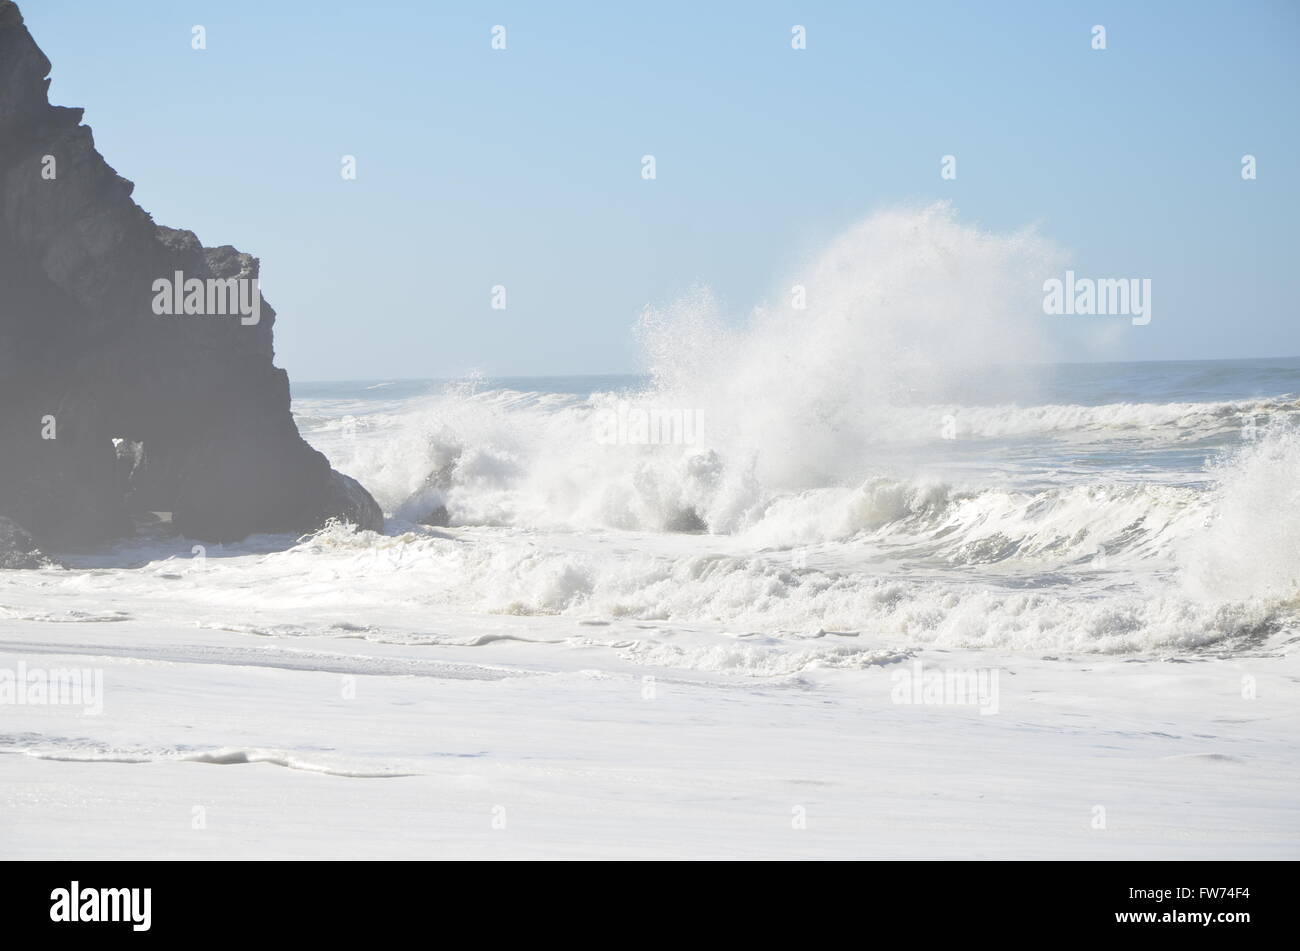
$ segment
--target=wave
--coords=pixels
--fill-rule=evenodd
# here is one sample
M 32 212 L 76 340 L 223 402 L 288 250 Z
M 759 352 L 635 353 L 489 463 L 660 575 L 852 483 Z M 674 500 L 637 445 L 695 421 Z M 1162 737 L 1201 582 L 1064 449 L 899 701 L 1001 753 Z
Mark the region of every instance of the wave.
M 1262 595 L 1233 599 L 1191 595 L 1174 569 L 1162 574 L 1131 572 L 1120 563 L 1095 572 L 1094 577 L 961 575 L 951 572 L 843 564 L 838 552 L 811 552 L 806 565 L 792 560 L 789 553 L 651 552 L 648 546 L 614 552 L 541 544 L 513 533 L 477 534 L 461 540 L 409 533 L 379 557 L 371 549 L 376 540 L 338 528 L 303 543 L 308 548 L 282 557 L 330 554 L 344 600 L 348 589 L 384 592 L 443 611 L 584 620 L 596 618 L 667 624 L 666 630 L 642 633 L 629 644 L 626 628 L 612 635 L 612 645 L 639 662 L 657 663 L 676 652 L 681 666 L 791 672 L 806 665 L 861 666 L 884 644 L 1113 652 L 1200 648 L 1221 643 L 1250 644 L 1295 624 L 1296 600 Z M 678 631 L 697 625 L 720 627 L 731 635 L 685 637 Z M 588 632 L 583 643 L 604 643 Z M 383 633 L 371 630 L 366 637 L 383 640 Z
M 957 440 L 1050 436 L 1071 442 L 1131 438 L 1152 449 L 1181 444 L 1223 445 L 1242 440 L 1243 419 L 1257 420 L 1260 434 L 1300 413 L 1300 403 L 1285 398 L 1204 404 L 1114 404 L 1102 406 L 978 407 L 939 406 L 895 411 L 891 423 L 877 427 L 873 443 L 863 446 L 857 469 L 841 461 L 838 472 L 773 481 L 762 478 L 753 452 L 736 460 L 711 444 L 707 428 L 696 444 L 611 444 L 598 440 L 598 421 L 658 405 L 652 394 L 600 393 L 586 398 L 502 391 L 450 394 L 423 402 L 414 410 L 321 427 L 312 439 L 338 466 L 362 479 L 389 513 L 407 521 L 425 521 L 438 512 L 437 524 L 652 531 L 695 530 L 729 534 L 751 531 L 779 510 L 804 523 L 819 522 L 823 539 L 854 534 L 855 518 L 872 519 L 871 513 L 840 512 L 845 507 L 878 505 L 935 491 L 973 511 L 968 492 L 870 471 L 890 468 L 891 455 L 907 445 L 946 450 L 942 420 L 954 419 Z M 1104 482 L 1072 495 L 1082 520 L 1089 504 L 1115 494 Z M 1160 486 L 1120 491 L 1142 494 L 1155 506 L 1170 496 Z M 785 540 L 769 525 L 773 545 L 815 541 L 816 531 L 803 539 L 792 529 Z M 1040 511 L 1071 504 L 1063 498 L 1035 502 Z M 984 498 L 991 506 L 1000 495 L 991 490 Z M 877 498 L 864 504 L 864 492 Z
M 1200 598 L 1266 598 L 1289 603 L 1300 601 L 1300 429 L 1276 429 L 1221 460 L 1215 467 L 1216 482 L 1210 498 L 1210 513 L 1205 530 L 1193 537 L 1178 553 L 1186 588 Z
M 1113 482 L 1017 490 L 999 487 L 967 490 L 936 480 L 871 478 L 853 488 L 820 488 L 772 496 L 746 510 L 744 521 L 709 544 L 645 533 L 628 539 L 614 554 L 604 545 L 538 543 L 536 522 L 485 532 L 472 529 L 464 540 L 417 530 L 385 538 L 335 529 L 303 542 L 309 550 L 350 551 L 359 587 L 379 588 L 399 574 L 403 592 L 415 577 L 439 593 L 423 595 L 441 606 L 486 613 L 719 623 L 754 632 L 840 630 L 942 645 L 1113 651 L 1200 647 L 1226 641 L 1248 643 L 1295 624 L 1300 593 L 1300 435 L 1292 428 L 1273 427 L 1221 460 L 1204 486 Z M 793 654 L 747 658 L 750 647 L 723 644 L 690 652 L 691 664 L 773 669 L 772 664 L 832 663 L 822 647 L 800 660 Z M 664 657 L 664 650 L 643 646 L 630 657 Z M 856 663 L 857 648 L 836 663 Z
M 110 569 L 49 580 L 72 591 L 139 592 L 160 603 L 182 604 L 189 624 L 275 638 L 325 637 L 468 648 L 514 640 L 549 649 L 611 649 L 631 663 L 761 676 L 794 674 L 813 667 L 857 669 L 890 662 L 918 645 L 1067 652 L 1148 652 L 1255 649 L 1300 630 L 1300 433 L 1277 429 L 1223 458 L 1204 487 L 1140 483 L 966 490 L 929 480 L 870 480 L 852 489 L 817 489 L 776 498 L 745 529 L 729 535 L 699 536 L 653 532 L 543 532 L 531 527 L 435 529 L 396 525 L 386 536 L 335 524 L 294 544 L 248 544 L 210 552 L 203 569 L 187 573 Z M 189 547 L 181 541 L 158 549 L 156 568 L 170 567 Z M 459 677 L 425 660 L 392 672 Z M 334 664 L 294 650 L 289 662 L 330 670 Z M 257 611 L 248 608 L 247 591 L 259 590 Z M 160 576 L 168 578 L 166 598 L 158 598 Z
M 1190 537 L 1205 520 L 1211 507 L 1205 493 L 1191 487 L 1113 483 L 1073 486 L 1029 492 L 1000 489 L 961 491 L 942 483 L 874 479 L 853 490 L 820 490 L 774 500 L 739 537 L 758 546 L 784 548 L 853 540 L 896 557 L 921 558 L 949 565 L 989 565 L 1012 560 L 1037 567 L 1090 563 L 1100 566 L 1117 558 L 1134 559 L 1169 557 L 1180 540 Z
M 968 373 L 1044 355 L 1039 278 L 1060 262 L 1057 250 L 1030 232 L 997 236 L 959 223 L 946 206 L 879 214 L 848 232 L 781 286 L 797 290 L 800 307 L 778 295 L 737 322 L 703 289 L 642 318 L 639 333 L 650 371 L 644 386 L 581 396 L 487 388 L 476 380 L 368 415 L 321 422 L 309 436 L 341 470 L 358 477 L 395 518 L 397 535 L 381 543 L 322 534 L 307 545 L 379 547 L 400 553 L 401 574 L 427 579 L 429 602 L 479 612 L 722 624 L 755 631 L 857 630 L 912 643 L 1101 650 L 1204 646 L 1228 639 L 1251 641 L 1293 622 L 1300 555 L 1300 459 L 1294 428 L 1300 405 L 1294 394 L 1208 402 L 1019 403 L 984 406 L 950 402 Z M 608 530 L 637 533 L 613 556 L 605 546 L 534 544 L 540 532 L 596 537 Z M 403 522 L 468 529 L 471 543 L 403 529 Z M 730 645 L 705 645 L 697 660 L 747 664 Z M 369 564 L 358 551 L 356 569 L 381 589 L 393 564 Z M 687 535 L 710 535 L 707 541 L 677 545 Z M 1175 463 L 1156 472 L 1162 451 Z
M 1177 439 L 1189 442 L 1227 435 L 1236 436 L 1252 425 L 1257 429 L 1300 416 L 1300 400 L 1288 396 L 1233 401 L 1152 403 L 1123 402 L 1098 405 L 1054 404 L 1021 407 L 1012 405 L 986 406 L 943 405 L 910 412 L 934 420 L 951 417 L 955 437 L 998 438 L 1012 436 L 1069 435 L 1111 438 L 1120 435 L 1146 433 L 1153 440 Z M 908 430 L 916 431 L 914 419 L 891 430 L 894 438 L 904 438 Z
M 1228 444 L 1253 426 L 1300 417 L 1300 400 L 1287 396 L 1238 401 L 970 406 L 935 400 L 968 377 L 986 388 L 992 367 L 1045 354 L 1039 276 L 1059 264 L 1060 251 L 1031 232 L 992 234 L 958 222 L 950 206 L 882 212 L 848 231 L 781 285 L 781 295 L 739 320 L 728 320 L 708 291 L 698 290 L 664 310 L 647 309 L 638 327 L 650 382 L 633 389 L 580 396 L 487 389 L 473 378 L 436 396 L 383 406 L 369 414 L 342 413 L 347 401 L 316 401 L 300 408 L 305 432 L 339 469 L 359 479 L 396 518 L 437 524 L 585 530 L 694 531 L 729 534 L 752 530 L 774 506 L 805 507 L 805 494 L 826 489 L 828 505 L 874 479 L 912 481 L 947 465 L 973 442 L 1049 439 L 1055 444 L 1028 458 L 1041 472 L 1063 445 L 1117 441 L 1132 449 Z

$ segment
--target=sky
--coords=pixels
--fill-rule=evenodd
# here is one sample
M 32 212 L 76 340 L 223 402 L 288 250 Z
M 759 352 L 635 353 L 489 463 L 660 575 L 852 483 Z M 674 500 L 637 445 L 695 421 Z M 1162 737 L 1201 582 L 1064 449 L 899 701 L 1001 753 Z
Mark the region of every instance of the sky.
M 1300 205 L 1300 2 L 1216 2 L 667 2 L 648 3 L 238 0 L 18 0 L 31 33 L 53 63 L 51 101 L 84 108 L 99 149 L 158 223 L 193 230 L 206 245 L 231 244 L 262 259 L 262 289 L 277 312 L 276 361 L 299 380 L 629 373 L 642 368 L 631 328 L 646 305 L 664 305 L 705 284 L 739 320 L 772 292 L 774 278 L 877 209 L 949 199 L 963 222 L 1004 233 L 1031 225 L 1064 248 L 1079 275 L 1151 278 L 1153 321 L 1095 342 L 1061 319 L 1053 326 L 1063 358 L 1084 361 L 1256 357 L 1300 355 L 1296 224 Z M 957 178 L 940 177 L 942 156 L 957 157 Z M 1242 155 L 1255 155 L 1257 178 L 1242 179 Z M 493 286 L 506 286 L 507 308 L 491 308 Z M 356 179 L 342 177 L 342 156 L 356 156 Z M 644 154 L 655 155 L 656 179 L 641 177 Z M 806 49 L 791 48 L 793 26 L 806 28 Z M 491 49 L 495 25 L 505 26 L 506 50 Z M 1106 49 L 1093 49 L 1093 26 L 1105 26 Z M 205 27 L 206 49 L 193 49 L 193 26 Z

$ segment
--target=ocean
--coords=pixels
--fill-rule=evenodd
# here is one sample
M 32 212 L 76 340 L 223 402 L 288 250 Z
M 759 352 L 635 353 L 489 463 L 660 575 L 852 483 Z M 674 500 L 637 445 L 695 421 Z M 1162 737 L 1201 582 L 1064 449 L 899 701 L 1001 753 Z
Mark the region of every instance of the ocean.
M 1300 560 L 1300 360 L 1001 367 L 875 363 L 828 341 L 813 373 L 803 351 L 744 340 L 708 347 L 689 335 L 647 376 L 295 383 L 292 407 L 304 437 L 373 492 L 389 516 L 382 535 L 333 524 L 304 537 L 260 535 L 223 547 L 155 532 L 94 550 L 59 553 L 68 567 L 0 573 L 0 683 L 59 683 L 67 696 L 27 691 L 0 706 L 0 841 L 14 858 L 764 857 L 769 858 L 1294 858 L 1300 854 L 1297 613 Z
M 748 633 L 795 640 L 794 660 L 778 645 L 766 659 L 714 648 L 675 654 L 681 664 L 787 671 L 807 663 L 852 664 L 882 644 L 1115 652 L 1224 649 L 1294 624 L 1300 551 L 1300 454 L 1293 426 L 1300 409 L 1300 359 L 1065 365 L 986 369 L 946 380 L 938 392 L 902 393 L 885 412 L 874 406 L 824 408 L 820 388 L 800 394 L 798 378 L 776 381 L 763 401 L 684 398 L 644 376 L 297 383 L 293 403 L 300 430 L 332 463 L 369 486 L 394 521 L 383 543 L 414 585 L 408 595 L 477 615 L 510 614 L 711 626 L 724 638 Z M 807 649 L 807 636 L 820 630 L 852 633 L 859 648 L 837 642 L 827 658 Z M 309 544 L 357 549 L 368 544 L 345 531 Z M 418 524 L 437 510 L 445 529 Z M 421 584 L 425 573 L 440 579 L 437 591 Z

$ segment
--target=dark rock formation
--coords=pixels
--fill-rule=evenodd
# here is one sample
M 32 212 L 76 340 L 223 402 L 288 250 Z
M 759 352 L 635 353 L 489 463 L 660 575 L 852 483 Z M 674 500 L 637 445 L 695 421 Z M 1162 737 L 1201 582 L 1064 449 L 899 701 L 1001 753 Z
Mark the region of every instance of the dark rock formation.
M 52 566 L 55 564 L 39 550 L 31 536 L 15 523 L 5 517 L 0 517 L 0 570 L 9 569 L 33 569 Z
M 205 248 L 193 233 L 159 226 L 131 198 L 133 184 L 117 175 L 95 149 L 90 128 L 80 124 L 83 110 L 48 105 L 50 63 L 31 38 L 15 3 L 0 0 L 0 512 L 24 527 L 46 548 L 93 542 L 130 532 L 132 513 L 169 510 L 180 532 L 202 540 L 231 541 L 255 532 L 306 532 L 334 516 L 374 530 L 382 528 L 382 512 L 363 487 L 337 472 L 300 438 L 290 414 L 288 376 L 273 365 L 274 312 L 256 289 L 259 261 L 231 247 Z M 200 312 L 167 314 L 181 299 L 154 286 L 157 280 L 173 281 L 177 274 L 206 283 L 182 305 Z

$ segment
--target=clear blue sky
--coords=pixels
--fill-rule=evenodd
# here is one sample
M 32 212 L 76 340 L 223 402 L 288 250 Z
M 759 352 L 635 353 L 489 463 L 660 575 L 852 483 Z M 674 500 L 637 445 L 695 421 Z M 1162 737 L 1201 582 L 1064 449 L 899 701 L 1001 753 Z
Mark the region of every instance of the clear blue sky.
M 265 294 L 278 311 L 277 360 L 297 379 L 429 377 L 634 371 L 638 366 L 629 328 L 645 303 L 667 303 L 697 283 L 708 284 L 739 315 L 768 293 L 774 276 L 876 207 L 949 197 L 965 220 L 999 231 L 1031 224 L 1068 249 L 1079 273 L 1153 279 L 1154 321 L 1121 336 L 1112 352 L 1077 358 L 1167 359 L 1300 355 L 1296 221 L 1300 210 L 1300 2 L 799 2 L 508 3 L 294 0 L 19 0 L 30 29 L 53 63 L 52 101 L 84 108 L 100 149 L 159 223 L 194 230 L 206 245 L 230 243 L 263 259 Z M 1258 156 L 1259 180 L 1241 180 L 1242 153 Z M 939 179 L 941 155 L 958 156 L 957 181 Z M 489 309 L 489 288 L 507 285 L 509 309 Z M 489 49 L 492 25 L 508 27 L 508 51 Z M 790 49 L 791 25 L 807 26 L 808 50 Z M 658 180 L 640 179 L 642 154 L 657 156 Z M 357 181 L 340 178 L 341 155 L 358 157 Z M 1093 24 L 1107 27 L 1107 51 L 1089 48 Z M 207 27 L 207 50 L 191 50 L 192 25 Z

